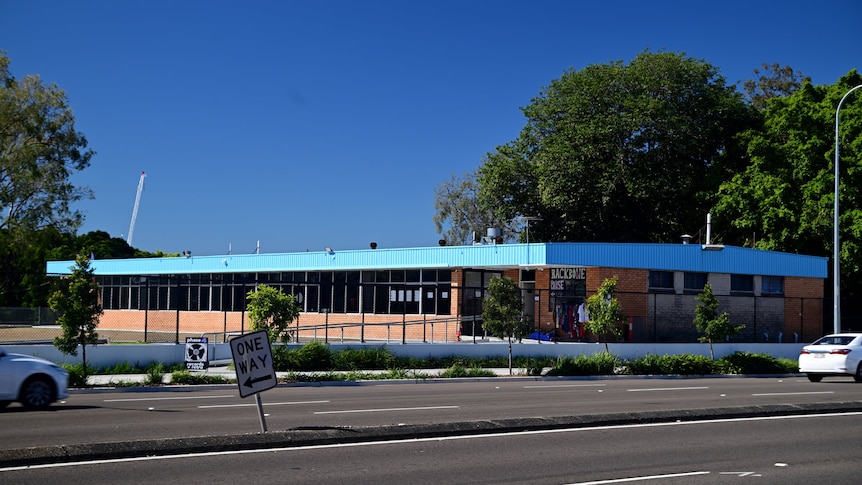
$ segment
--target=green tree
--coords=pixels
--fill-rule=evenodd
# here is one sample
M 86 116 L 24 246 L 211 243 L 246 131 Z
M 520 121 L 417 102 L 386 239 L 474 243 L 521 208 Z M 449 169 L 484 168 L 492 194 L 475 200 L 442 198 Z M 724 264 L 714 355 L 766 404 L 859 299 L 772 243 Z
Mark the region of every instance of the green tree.
M 695 309 L 695 314 L 694 323 L 699 332 L 705 334 L 699 338 L 699 342 L 709 342 L 710 356 L 714 360 L 713 342 L 721 340 L 736 334 L 746 327 L 743 325 L 732 325 L 729 319 L 729 315 L 726 311 L 718 315 L 719 302 L 712 291 L 710 283 L 706 283 L 702 292 L 696 298 L 699 303 Z
M 487 228 L 501 228 L 505 240 L 510 240 L 517 229 L 517 225 L 511 221 L 504 221 L 498 218 L 492 210 L 482 208 L 478 200 L 476 177 L 475 172 L 466 174 L 460 178 L 456 178 L 453 173 L 450 180 L 439 185 L 435 190 L 435 199 L 434 204 L 436 212 L 433 219 L 437 233 L 449 244 L 472 244 L 474 232 L 480 236 L 485 234 Z
M 726 243 L 764 249 L 831 257 L 833 251 L 835 115 L 838 102 L 852 87 L 862 84 L 862 76 L 853 70 L 831 85 L 805 85 L 788 96 L 772 98 L 763 114 L 763 128 L 744 131 L 740 136 L 747 149 L 748 166 L 722 184 L 713 213 L 715 220 L 724 221 Z M 862 199 L 862 94 L 858 91 L 849 96 L 841 107 L 839 132 L 840 150 L 840 199 L 841 281 L 842 293 L 851 305 L 860 300 L 862 284 Z
M 103 313 L 103 309 L 99 302 L 98 285 L 94 277 L 94 270 L 90 268 L 90 261 L 88 256 L 84 254 L 79 254 L 71 274 L 65 279 L 59 281 L 60 288 L 49 297 L 49 306 L 60 315 L 57 321 L 62 329 L 62 335 L 55 338 L 54 344 L 62 353 L 77 356 L 78 346 L 81 346 L 84 380 L 86 381 L 87 370 L 86 355 L 86 346 L 96 344 L 98 339 L 96 328 L 99 318 Z
M 0 230 L 0 306 L 23 307 L 46 307 L 48 298 L 54 288 L 52 279 L 45 274 L 45 262 L 52 258 L 55 248 L 69 244 L 74 237 L 67 233 L 62 233 L 51 226 L 35 231 L 17 227 Z M 71 258 L 62 259 L 74 259 L 74 252 Z
M 38 76 L 29 75 L 18 81 L 9 72 L 10 59 L 0 50 L 0 182 L 0 229 L 19 227 L 34 230 L 51 225 L 64 232 L 74 232 L 81 224 L 84 215 L 71 208 L 71 203 L 86 198 L 93 198 L 90 189 L 76 186 L 70 180 L 71 175 L 88 167 L 94 151 L 87 149 L 87 139 L 74 128 L 74 118 L 65 93 L 55 85 L 44 85 Z
M 798 71 L 794 71 L 790 66 L 781 66 L 777 63 L 770 64 L 762 63 L 762 69 L 754 69 L 755 79 L 746 80 L 742 85 L 746 98 L 750 104 L 759 110 L 765 109 L 769 99 L 789 96 L 805 84 L 811 82 L 811 78 Z
M 251 290 L 247 295 L 247 311 L 250 321 L 250 327 L 252 331 L 263 330 L 267 331 L 270 342 L 288 342 L 290 338 L 288 327 L 292 321 L 299 317 L 300 309 L 293 295 L 287 295 L 279 289 L 266 285 L 259 285 L 255 290 Z
M 585 324 L 586 330 L 596 336 L 599 342 L 604 341 L 605 351 L 610 352 L 606 336 L 612 336 L 618 340 L 622 337 L 622 327 L 624 320 L 622 309 L 616 297 L 616 290 L 618 282 L 618 277 L 614 276 L 603 281 L 596 293 L 586 299 L 586 308 L 588 315 L 588 320 Z
M 533 326 L 524 314 L 524 305 L 520 289 L 512 279 L 507 277 L 492 278 L 489 283 L 487 291 L 488 295 L 483 301 L 482 317 L 483 321 L 483 328 L 494 337 L 508 340 L 508 358 L 509 374 L 512 375 L 512 346 L 513 340 L 521 340 L 533 330 Z
M 528 121 L 518 138 L 490 152 L 478 172 L 479 200 L 506 221 L 525 215 L 543 218 L 529 228 L 542 240 L 569 241 L 678 241 L 678 236 L 702 225 L 720 182 L 745 164 L 734 136 L 757 121 L 756 113 L 732 84 L 728 86 L 716 68 L 704 61 L 669 52 L 653 53 L 646 51 L 627 64 L 620 61 L 568 71 L 553 81 L 523 111 Z

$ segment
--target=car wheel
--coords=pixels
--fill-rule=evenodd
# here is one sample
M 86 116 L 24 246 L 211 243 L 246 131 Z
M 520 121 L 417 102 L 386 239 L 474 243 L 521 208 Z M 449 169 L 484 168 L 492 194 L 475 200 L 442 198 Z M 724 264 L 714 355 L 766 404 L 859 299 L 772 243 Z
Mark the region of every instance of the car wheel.
M 857 367 L 856 373 L 854 375 L 854 380 L 857 382 L 862 382 L 862 363 L 860 363 Z
M 29 378 L 23 385 L 20 396 L 20 401 L 26 408 L 35 409 L 41 409 L 50 405 L 54 400 L 55 392 L 53 384 L 47 377 L 41 376 Z
M 819 382 L 821 381 L 823 376 L 814 374 L 807 374 L 807 376 L 810 382 Z

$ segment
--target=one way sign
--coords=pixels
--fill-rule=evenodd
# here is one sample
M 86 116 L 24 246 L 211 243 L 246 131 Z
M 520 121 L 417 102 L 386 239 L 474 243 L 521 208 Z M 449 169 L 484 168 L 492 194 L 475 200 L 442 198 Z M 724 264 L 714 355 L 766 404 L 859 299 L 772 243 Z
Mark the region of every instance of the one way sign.
M 277 378 L 272 362 L 272 353 L 267 331 L 258 331 L 234 338 L 230 342 L 240 395 L 243 399 L 248 396 L 277 386 Z

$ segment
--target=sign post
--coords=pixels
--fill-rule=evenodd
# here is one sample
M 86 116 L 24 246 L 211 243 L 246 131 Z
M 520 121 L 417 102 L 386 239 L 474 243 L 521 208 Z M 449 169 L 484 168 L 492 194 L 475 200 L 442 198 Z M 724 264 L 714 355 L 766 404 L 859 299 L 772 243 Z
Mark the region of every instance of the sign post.
M 272 353 L 267 331 L 260 330 L 234 338 L 230 342 L 240 395 L 243 398 L 255 393 L 262 432 L 267 432 L 261 399 L 259 393 L 277 386 L 277 378 L 272 361 Z

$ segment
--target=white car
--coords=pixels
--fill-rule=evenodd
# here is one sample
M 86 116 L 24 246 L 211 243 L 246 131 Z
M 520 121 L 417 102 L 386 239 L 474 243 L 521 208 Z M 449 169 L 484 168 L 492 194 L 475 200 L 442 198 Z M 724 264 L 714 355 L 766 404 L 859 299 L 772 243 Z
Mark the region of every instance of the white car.
M 43 409 L 59 399 L 65 399 L 68 395 L 68 372 L 60 366 L 47 360 L 27 355 L 6 352 L 3 348 L 0 348 L 0 409 L 17 400 L 25 407 L 31 409 Z
M 825 376 L 852 376 L 856 382 L 862 382 L 862 333 L 840 333 L 825 336 L 808 345 L 804 346 L 798 358 L 799 371 L 807 374 L 808 379 L 812 382 L 819 382 Z

